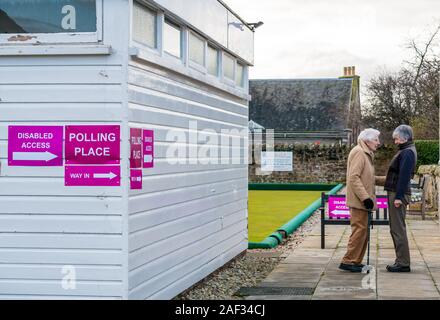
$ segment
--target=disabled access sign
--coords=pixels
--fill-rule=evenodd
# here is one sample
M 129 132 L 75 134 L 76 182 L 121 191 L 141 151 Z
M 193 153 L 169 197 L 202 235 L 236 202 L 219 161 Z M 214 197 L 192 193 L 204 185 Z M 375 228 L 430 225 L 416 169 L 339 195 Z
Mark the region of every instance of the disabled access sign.
M 8 126 L 8 166 L 63 166 L 63 126 Z

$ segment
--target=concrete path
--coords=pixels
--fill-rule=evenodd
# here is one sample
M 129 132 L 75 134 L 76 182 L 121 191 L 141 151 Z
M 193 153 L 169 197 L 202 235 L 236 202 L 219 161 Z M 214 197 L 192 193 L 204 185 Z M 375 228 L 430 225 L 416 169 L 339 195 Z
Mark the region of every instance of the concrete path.
M 248 296 L 248 300 L 261 299 L 282 299 L 286 300 L 313 299 L 440 299 L 440 229 L 437 221 L 407 220 L 408 236 L 410 241 L 411 261 L 412 273 L 390 273 L 386 271 L 386 265 L 394 263 L 395 255 L 393 245 L 388 226 L 374 226 L 371 235 L 371 245 L 370 264 L 374 266 L 374 270 L 369 274 L 352 273 L 344 271 L 338 269 L 340 261 L 346 251 L 346 247 L 351 230 L 349 226 L 326 226 L 326 249 L 320 249 L 320 225 L 318 224 L 299 247 L 297 248 L 270 273 L 268 277 L 259 284 L 260 287 L 305 288 L 314 288 L 314 293 L 310 295 L 298 295 L 290 294 Z

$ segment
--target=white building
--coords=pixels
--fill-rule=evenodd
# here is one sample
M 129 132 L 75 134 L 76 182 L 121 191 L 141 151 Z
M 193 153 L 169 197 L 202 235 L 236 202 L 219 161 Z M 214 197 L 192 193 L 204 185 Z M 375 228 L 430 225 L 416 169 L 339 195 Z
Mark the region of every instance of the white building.
M 243 133 L 248 125 L 248 66 L 253 65 L 253 30 L 220 1 L 212 0 L 69 0 L 60 0 L 57 7 L 48 0 L 1 0 L 0 6 L 0 298 L 171 299 L 247 249 L 247 135 Z M 25 165 L 13 133 L 20 126 L 62 127 L 64 133 L 79 125 L 112 126 L 120 129 L 120 151 L 116 185 L 100 186 L 70 186 L 68 180 L 67 144 L 64 140 L 63 162 L 57 165 Z M 239 148 L 239 163 L 207 164 L 186 162 L 174 164 L 165 158 L 174 141 L 169 132 L 179 132 L 187 137 L 194 133 L 194 120 L 198 131 L 233 129 L 226 137 L 240 137 L 243 142 Z M 154 167 L 142 168 L 142 189 L 130 190 L 130 127 L 154 130 Z M 190 140 L 182 146 L 200 148 L 205 142 Z M 82 170 L 94 162 L 86 162 L 75 168 Z

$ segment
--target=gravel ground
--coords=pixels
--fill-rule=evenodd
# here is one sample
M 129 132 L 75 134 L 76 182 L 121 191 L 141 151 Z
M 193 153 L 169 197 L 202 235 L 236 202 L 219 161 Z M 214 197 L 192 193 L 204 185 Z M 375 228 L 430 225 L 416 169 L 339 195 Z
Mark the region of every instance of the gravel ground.
M 258 249 L 248 250 L 228 264 L 201 281 L 181 294 L 174 298 L 174 300 L 238 300 L 244 298 L 233 295 L 242 287 L 251 287 L 256 285 L 260 282 L 283 260 L 298 246 L 312 229 L 320 220 L 320 214 L 318 210 L 281 244 L 272 249 Z

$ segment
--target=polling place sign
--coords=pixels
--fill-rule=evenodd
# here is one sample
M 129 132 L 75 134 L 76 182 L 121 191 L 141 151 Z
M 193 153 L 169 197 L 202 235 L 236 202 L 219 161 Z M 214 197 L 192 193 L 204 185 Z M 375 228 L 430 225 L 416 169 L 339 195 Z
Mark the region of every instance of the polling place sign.
M 66 164 L 120 164 L 120 125 L 68 125 L 65 130 L 65 152 Z
M 65 156 L 66 160 L 65 173 L 65 186 L 120 186 L 121 181 L 120 156 L 120 125 L 70 125 L 65 127 Z
M 63 126 L 8 126 L 8 166 L 63 166 Z
M 143 163 L 142 153 L 143 137 L 141 128 L 130 128 L 130 189 L 142 189 L 142 161 Z

